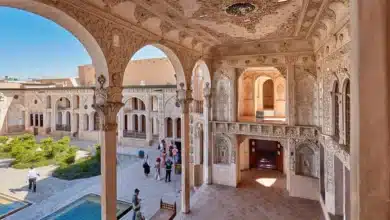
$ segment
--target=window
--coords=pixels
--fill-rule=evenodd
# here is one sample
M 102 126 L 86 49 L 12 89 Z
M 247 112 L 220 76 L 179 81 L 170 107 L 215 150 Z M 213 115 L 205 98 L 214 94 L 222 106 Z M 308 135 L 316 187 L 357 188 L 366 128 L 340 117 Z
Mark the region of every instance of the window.
M 128 130 L 128 115 L 124 115 L 124 130 Z
M 351 130 L 350 123 L 350 84 L 349 79 L 346 84 L 345 93 L 345 126 L 346 132 L 345 130 L 346 135 L 346 139 L 345 141 L 347 146 L 350 146 L 350 128 Z
M 30 126 L 34 126 L 34 115 L 32 114 L 30 114 Z
M 336 81 L 334 88 L 334 95 L 333 93 L 334 99 L 334 136 L 336 140 L 339 140 L 339 136 L 340 132 L 339 127 L 339 118 L 340 114 L 339 109 L 339 87 L 337 82 Z
M 43 127 L 43 114 L 40 114 L 40 127 Z
M 37 117 L 39 117 L 38 114 L 35 114 L 35 126 L 39 126 L 38 122 L 39 118 Z

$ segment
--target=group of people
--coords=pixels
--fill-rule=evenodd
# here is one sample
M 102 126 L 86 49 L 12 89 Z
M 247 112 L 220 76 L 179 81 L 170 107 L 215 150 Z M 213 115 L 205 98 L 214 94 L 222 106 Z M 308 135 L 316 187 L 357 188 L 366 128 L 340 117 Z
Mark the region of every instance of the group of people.
M 178 163 L 179 159 L 179 152 L 176 146 L 171 143 L 167 144 L 163 139 L 159 145 L 158 144 L 158 149 L 160 153 L 159 157 L 157 157 L 154 165 L 155 171 L 155 179 L 157 180 L 161 180 L 161 169 L 165 169 L 165 182 L 171 182 L 171 174 L 173 166 Z M 145 176 L 148 176 L 150 172 L 150 165 L 148 156 L 147 154 L 143 164 L 144 172 Z

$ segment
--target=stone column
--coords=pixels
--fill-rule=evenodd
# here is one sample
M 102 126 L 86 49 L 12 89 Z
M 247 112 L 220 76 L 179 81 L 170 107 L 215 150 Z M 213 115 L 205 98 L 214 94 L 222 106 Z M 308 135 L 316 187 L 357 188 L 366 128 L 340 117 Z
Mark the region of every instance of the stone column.
M 117 128 L 117 116 L 119 111 L 123 105 L 121 102 L 122 98 L 121 94 L 123 90 L 119 87 L 113 87 L 103 88 L 105 78 L 103 77 L 99 79 L 100 87 L 98 86 L 95 90 L 93 109 L 94 107 L 102 120 L 101 127 L 101 168 L 102 188 L 101 195 L 102 217 L 103 220 L 107 220 L 116 219 L 117 182 L 117 175 L 116 168 L 117 160 L 116 156 L 117 148 L 117 140 L 116 136 Z
M 203 179 L 204 183 L 208 184 L 212 184 L 211 177 L 212 168 L 211 163 L 211 147 L 210 143 L 211 135 L 210 117 L 211 109 L 211 91 L 210 84 L 206 83 L 205 87 L 203 90 L 204 100 L 204 104 L 203 108 L 204 108 L 203 114 L 204 120 L 204 124 L 203 133 L 204 131 L 203 140 L 203 157 L 204 155 L 203 162 Z
M 142 125 L 143 127 L 142 120 L 142 115 L 138 115 L 138 119 L 137 117 L 138 121 L 138 132 L 141 132 L 142 130 Z
M 94 114 L 90 114 L 89 118 L 88 116 L 89 122 L 88 120 L 89 126 L 89 131 L 93 131 L 94 129 Z
M 77 124 L 76 113 L 71 113 L 71 134 L 73 137 L 73 133 L 76 132 L 77 132 Z
M 295 63 L 297 58 L 296 57 L 292 57 L 286 56 L 287 72 L 287 80 L 286 87 L 287 85 L 286 94 L 286 111 L 287 121 L 288 125 L 295 125 L 295 74 Z
M 28 130 L 30 127 L 30 114 L 26 109 L 25 114 L 25 130 Z
M 389 124 L 390 76 L 390 40 L 390 34 L 389 30 L 390 24 L 389 2 L 385 0 L 370 1 L 364 0 L 356 0 L 352 2 L 352 47 L 351 102 L 351 205 L 351 219 L 356 220 L 390 220 L 390 156 L 389 139 L 390 128 Z
M 151 144 L 152 138 L 152 130 L 151 125 L 152 127 L 150 116 L 150 112 L 152 111 L 151 107 L 151 103 L 152 101 L 150 96 L 148 96 L 146 100 L 146 114 L 145 123 L 146 129 L 145 127 L 146 135 L 146 140 L 149 146 Z
M 62 125 L 66 125 L 67 121 L 66 118 L 67 112 L 65 111 L 63 112 L 62 113 Z
M 191 94 L 191 90 L 184 90 L 184 83 L 180 83 L 181 89 L 179 89 L 177 94 L 180 105 L 181 111 L 181 141 L 182 145 L 181 149 L 182 165 L 182 184 L 181 182 L 182 189 L 181 196 L 182 194 L 181 203 L 182 201 L 181 207 L 183 213 L 189 213 L 190 209 L 190 174 L 189 170 L 190 154 L 190 121 L 189 106 L 192 100 Z

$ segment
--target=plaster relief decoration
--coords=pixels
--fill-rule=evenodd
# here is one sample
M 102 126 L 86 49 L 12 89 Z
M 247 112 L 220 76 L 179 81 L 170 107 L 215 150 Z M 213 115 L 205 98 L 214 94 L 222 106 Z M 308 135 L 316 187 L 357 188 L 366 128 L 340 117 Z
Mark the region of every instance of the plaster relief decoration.
M 216 137 L 215 153 L 214 163 L 217 164 L 230 164 L 230 157 L 231 153 L 230 152 L 232 147 L 231 142 L 229 138 L 222 134 L 218 134 Z
M 223 121 L 228 121 L 229 119 L 229 115 L 231 106 L 231 102 L 229 94 L 231 89 L 230 80 L 225 76 L 221 74 L 216 84 L 216 97 L 214 100 L 215 108 L 215 114 L 216 120 Z
M 302 143 L 297 147 L 296 152 L 296 173 L 297 175 L 301 175 L 309 177 L 317 177 L 316 166 L 316 158 L 314 149 L 311 148 L 308 143 Z
M 255 0 L 244 1 L 240 0 L 212 1 L 213 0 L 196 0 L 197 4 L 185 4 L 175 5 L 190 21 L 201 26 L 208 32 L 219 37 L 223 41 L 232 40 L 228 38 L 256 39 L 268 36 L 276 32 L 280 36 L 290 36 L 294 30 L 296 21 L 301 5 L 300 1 L 294 0 L 285 1 Z M 177 2 L 172 0 L 166 0 L 169 2 Z M 184 3 L 184 0 L 179 3 Z
M 312 75 L 308 74 L 304 67 L 300 66 L 301 67 L 296 67 L 295 79 L 296 85 L 296 100 L 297 124 L 302 125 L 314 125 L 315 119 L 316 113 L 315 115 L 316 105 L 316 79 Z

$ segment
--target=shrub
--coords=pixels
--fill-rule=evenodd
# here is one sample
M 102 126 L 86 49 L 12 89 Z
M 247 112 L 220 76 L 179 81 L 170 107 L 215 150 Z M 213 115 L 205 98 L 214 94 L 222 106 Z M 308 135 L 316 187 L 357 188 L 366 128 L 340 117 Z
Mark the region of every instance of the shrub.
M 138 154 L 139 158 L 142 158 L 140 159 L 144 158 L 145 154 L 143 150 L 139 150 Z
M 6 136 L 0 136 L 0 144 L 6 144 L 9 138 Z
M 98 144 L 95 145 L 96 152 L 94 157 L 99 161 L 101 160 L 101 146 Z

